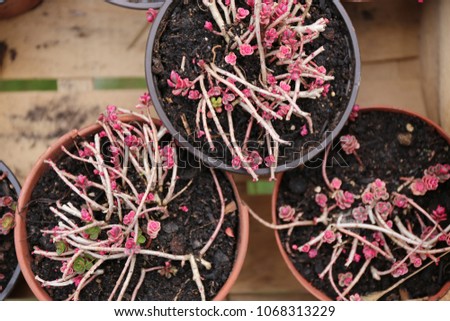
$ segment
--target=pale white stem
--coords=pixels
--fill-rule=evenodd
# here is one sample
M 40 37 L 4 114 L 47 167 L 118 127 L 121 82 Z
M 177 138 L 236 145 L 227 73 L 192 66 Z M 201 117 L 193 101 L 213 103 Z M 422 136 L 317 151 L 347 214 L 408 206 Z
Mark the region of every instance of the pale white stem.
M 346 296 L 360 280 L 363 275 L 369 266 L 372 260 L 373 259 L 367 259 L 364 263 L 360 270 L 359 270 L 357 275 L 354 278 L 350 284 L 345 289 L 342 293 L 343 296 Z
M 193 275 L 193 279 L 195 282 L 197 286 L 200 293 L 201 299 L 202 301 L 206 301 L 205 291 L 204 288 L 201 278 L 197 263 L 196 262 L 195 258 L 193 255 L 189 255 L 189 260 L 191 267 Z
M 111 301 L 114 297 L 120 285 L 121 284 L 126 272 L 127 271 L 133 257 L 136 257 L 133 255 L 131 256 L 129 256 L 121 273 L 119 277 L 116 282 L 115 286 L 109 296 L 108 301 Z
M 74 301 L 78 301 L 81 290 L 82 289 L 84 285 L 91 276 L 104 261 L 100 259 L 85 273 L 76 290 L 74 294 L 73 299 Z
M 117 301 L 121 301 L 127 289 L 134 271 L 136 261 L 136 257 L 137 256 L 133 255 L 132 256 L 131 262 L 128 273 L 121 290 L 117 299 Z

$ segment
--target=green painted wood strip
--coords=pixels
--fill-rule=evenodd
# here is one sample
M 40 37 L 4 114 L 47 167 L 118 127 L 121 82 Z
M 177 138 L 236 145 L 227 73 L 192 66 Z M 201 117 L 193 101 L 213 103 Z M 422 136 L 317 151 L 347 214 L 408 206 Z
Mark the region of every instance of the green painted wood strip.
M 6 92 L 27 91 L 57 91 L 57 79 L 30 79 L 28 80 L 0 80 L 0 92 Z
M 147 86 L 145 78 L 95 78 L 93 85 L 95 90 L 105 90 L 126 89 L 147 89 Z

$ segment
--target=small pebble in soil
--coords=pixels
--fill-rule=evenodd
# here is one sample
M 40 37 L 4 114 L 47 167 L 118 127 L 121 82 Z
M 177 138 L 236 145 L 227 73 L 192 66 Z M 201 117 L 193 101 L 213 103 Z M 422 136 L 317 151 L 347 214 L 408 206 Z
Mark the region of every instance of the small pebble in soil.
M 302 194 L 306 191 L 307 187 L 307 182 L 302 178 L 297 178 L 295 179 L 291 179 L 289 182 L 289 189 L 294 193 L 298 194 Z
M 320 193 L 321 191 L 321 187 L 320 186 L 316 186 L 314 190 L 315 193 Z
M 290 128 L 291 131 L 295 131 L 296 129 L 295 125 L 292 125 Z
M 406 130 L 410 133 L 412 133 L 414 130 L 414 126 L 412 124 L 408 123 L 406 126 Z
M 166 224 L 162 224 L 163 231 L 169 234 L 171 234 L 177 232 L 179 228 L 177 224 L 173 222 L 170 222 Z
M 223 252 L 219 250 L 215 253 L 214 258 L 214 260 L 216 264 L 222 263 L 226 263 L 230 261 L 229 260 L 228 256 L 223 253 Z
M 400 145 L 405 146 L 409 146 L 413 143 L 412 142 L 413 137 L 411 133 L 400 133 L 397 135 L 397 139 L 400 144 Z

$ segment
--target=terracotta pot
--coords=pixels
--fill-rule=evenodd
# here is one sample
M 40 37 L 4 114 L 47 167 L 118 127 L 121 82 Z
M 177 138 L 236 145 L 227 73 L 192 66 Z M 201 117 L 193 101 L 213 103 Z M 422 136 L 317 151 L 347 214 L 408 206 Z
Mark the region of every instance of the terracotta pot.
M 275 231 L 275 236 L 278 247 L 283 258 L 286 264 L 294 276 L 303 287 L 321 301 L 333 301 L 331 298 L 315 287 L 305 278 L 302 275 L 296 268 L 290 259 L 284 248 L 279 235 L 277 231 Z M 450 146 L 450 136 L 438 125 L 431 120 L 413 112 L 401 109 L 390 107 L 372 107 L 368 108 L 363 108 L 360 112 L 380 111 L 385 112 L 393 112 L 403 114 L 421 119 L 423 121 L 436 129 L 437 133 L 443 137 L 448 143 Z M 290 175 L 287 173 L 278 175 L 272 196 L 272 219 L 273 223 L 277 224 L 277 200 L 283 175 Z M 429 298 L 429 300 L 438 300 L 447 294 L 450 290 L 450 281 L 448 281 L 439 292 Z
M 95 134 L 101 130 L 100 125 L 95 124 L 80 130 L 72 130 L 57 140 L 37 161 L 27 178 L 18 202 L 18 209 L 16 213 L 15 243 L 18 260 L 25 279 L 37 299 L 43 301 L 53 300 L 36 280 L 30 264 L 32 259 L 27 238 L 26 225 L 27 205 L 30 201 L 31 195 L 37 183 L 42 175 L 49 170 L 49 166 L 43 162 L 49 159 L 56 161 L 64 153 L 60 150 L 62 146 L 69 148 L 73 146 L 73 142 L 76 137 L 86 137 Z M 248 245 L 249 231 L 249 225 L 248 212 L 247 208 L 243 206 L 235 183 L 231 175 L 225 173 L 232 187 L 238 205 L 239 213 L 239 230 L 237 252 L 235 263 L 228 279 L 216 296 L 213 300 L 224 300 L 235 282 L 243 265 Z M 138 118 L 132 116 L 120 117 L 123 122 L 139 121 Z M 158 127 L 162 124 L 159 120 L 153 120 Z
M 152 70 L 152 63 L 154 52 L 155 40 L 159 38 L 164 30 L 159 28 L 159 26 L 165 17 L 169 14 L 175 0 L 166 0 L 161 8 L 152 25 L 149 35 L 146 50 L 146 58 L 145 62 L 147 86 L 153 101 L 154 106 L 159 117 L 164 125 L 175 139 L 184 147 L 204 163 L 212 167 L 239 174 L 248 174 L 245 169 L 236 169 L 225 163 L 220 159 L 205 154 L 199 149 L 194 147 L 173 125 L 173 120 L 168 117 L 162 105 L 163 99 L 157 85 L 157 79 Z M 349 116 L 355 103 L 360 83 L 361 65 L 359 47 L 357 37 L 353 26 L 350 19 L 340 1 L 341 0 L 331 0 L 340 14 L 342 19 L 346 24 L 349 36 L 349 56 L 354 58 L 354 66 L 353 79 L 348 84 L 348 90 L 351 94 L 345 110 L 338 124 L 332 132 L 327 132 L 324 138 L 317 147 L 313 148 L 293 161 L 277 167 L 274 172 L 283 172 L 295 168 L 313 158 L 323 151 L 332 140 L 341 131 Z M 270 175 L 270 168 L 261 168 L 256 171 L 256 175 Z
M 25 12 L 32 9 L 42 2 L 42 0 L 0 0 L 0 19 L 5 18 L 10 18 L 16 16 Z
M 6 179 L 9 183 L 8 185 L 14 189 L 16 196 L 20 195 L 21 189 L 20 185 L 18 181 L 10 169 L 1 161 L 0 162 L 0 172 L 5 173 L 7 173 L 7 177 Z M 0 301 L 2 301 L 6 299 L 9 294 L 10 294 L 14 287 L 17 282 L 20 275 L 20 267 L 18 263 L 9 281 L 6 286 L 0 294 Z M 2 188 L 1 185 L 0 188 Z

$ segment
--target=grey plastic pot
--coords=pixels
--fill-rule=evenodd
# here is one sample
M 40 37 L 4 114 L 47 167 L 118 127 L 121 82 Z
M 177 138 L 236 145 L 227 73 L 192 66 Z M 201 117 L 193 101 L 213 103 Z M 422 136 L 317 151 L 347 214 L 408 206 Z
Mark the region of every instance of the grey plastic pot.
M 4 181 L 0 182 L 0 190 L 4 190 L 5 194 L 12 188 L 14 190 L 17 197 L 19 196 L 21 191 L 21 187 L 18 181 L 10 169 L 0 160 L 0 172 L 7 173 L 7 177 Z M 20 268 L 18 263 L 12 276 L 6 286 L 0 294 L 0 301 L 5 300 L 9 294 L 10 294 L 14 287 L 17 282 L 20 275 Z M 10 186 L 5 186 L 6 183 Z
M 248 173 L 243 169 L 236 169 L 225 163 L 220 159 L 205 154 L 200 150 L 192 145 L 181 133 L 177 131 L 173 125 L 173 120 L 168 117 L 163 107 L 162 96 L 157 86 L 157 81 L 152 69 L 153 51 L 155 44 L 155 40 L 159 38 L 164 31 L 158 27 L 166 17 L 171 14 L 171 8 L 175 5 L 177 0 L 166 0 L 160 10 L 153 24 L 149 34 L 146 51 L 145 65 L 146 71 L 147 84 L 154 106 L 159 117 L 172 136 L 178 141 L 181 146 L 185 148 L 206 164 L 214 168 L 218 168 L 227 171 L 242 174 Z M 279 166 L 276 168 L 275 172 L 283 172 L 297 167 L 312 159 L 325 149 L 339 133 L 341 131 L 349 116 L 355 103 L 360 83 L 360 79 L 361 65 L 359 47 L 355 31 L 350 19 L 340 1 L 338 0 L 332 0 L 332 2 L 340 14 L 347 27 L 349 38 L 349 54 L 353 59 L 354 63 L 353 70 L 354 68 L 353 78 L 348 84 L 347 90 L 350 94 L 350 98 L 343 114 L 337 126 L 331 132 L 327 132 L 322 140 L 317 146 L 293 161 Z M 269 168 L 263 168 L 256 171 L 256 175 L 266 175 L 270 174 Z

